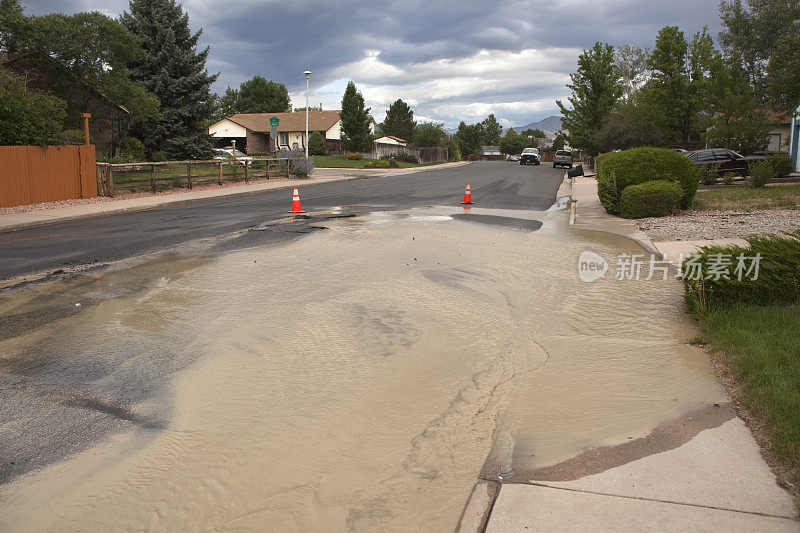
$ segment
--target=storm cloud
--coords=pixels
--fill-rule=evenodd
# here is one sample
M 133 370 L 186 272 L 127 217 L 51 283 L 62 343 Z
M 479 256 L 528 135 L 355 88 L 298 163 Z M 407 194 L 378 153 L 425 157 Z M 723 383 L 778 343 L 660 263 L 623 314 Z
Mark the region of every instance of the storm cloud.
M 705 0 L 565 0 L 496 2 L 425 0 L 382 2 L 356 0 L 279 2 L 271 0 L 186 0 L 182 3 L 194 30 L 202 29 L 201 46 L 210 48 L 208 71 L 221 74 L 213 89 L 220 93 L 258 74 L 288 86 L 294 106 L 305 106 L 304 69 L 312 70 L 310 104 L 338 109 L 347 80 L 354 80 L 376 119 L 381 120 L 388 105 L 399 97 L 411 104 L 417 120 L 434 120 L 454 127 L 462 120 L 473 123 L 493 112 L 504 126 L 522 125 L 558 112 L 554 100 L 568 97 L 569 74 L 575 70 L 578 53 L 599 41 L 617 45 L 625 43 L 651 46 L 660 27 L 676 24 L 689 36 L 707 25 L 715 36 L 720 28 L 717 2 Z M 27 14 L 42 14 L 57 11 L 68 13 L 96 10 L 115 17 L 128 8 L 127 0 L 40 0 L 23 2 Z

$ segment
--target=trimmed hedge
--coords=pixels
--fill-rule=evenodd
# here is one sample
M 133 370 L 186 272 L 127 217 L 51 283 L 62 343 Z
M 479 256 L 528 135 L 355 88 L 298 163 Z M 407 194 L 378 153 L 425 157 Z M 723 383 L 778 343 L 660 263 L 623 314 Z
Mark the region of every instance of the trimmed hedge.
M 673 181 L 659 180 L 654 180 L 626 187 L 623 191 L 619 202 L 620 214 L 625 219 L 652 217 L 662 217 L 674 211 L 680 202 L 683 193 L 679 184 Z
M 698 186 L 699 176 L 697 168 L 689 159 L 674 151 L 666 149 L 649 147 L 642 147 L 618 152 L 604 154 L 597 159 L 598 195 L 607 212 L 615 215 L 619 214 L 619 203 L 622 192 L 629 186 L 651 181 L 661 180 L 678 182 L 683 192 L 678 206 L 683 209 L 690 208 Z
M 727 246 L 705 247 L 684 262 L 682 268 L 684 276 L 685 300 L 691 312 L 699 314 L 719 306 L 739 304 L 756 305 L 800 304 L 800 231 L 782 236 L 750 237 L 746 239 L 751 247 Z M 757 279 L 752 279 L 754 272 L 749 276 L 743 274 L 741 281 L 738 271 L 740 254 L 746 259 L 760 254 Z M 752 261 L 745 260 L 745 270 L 753 266 Z

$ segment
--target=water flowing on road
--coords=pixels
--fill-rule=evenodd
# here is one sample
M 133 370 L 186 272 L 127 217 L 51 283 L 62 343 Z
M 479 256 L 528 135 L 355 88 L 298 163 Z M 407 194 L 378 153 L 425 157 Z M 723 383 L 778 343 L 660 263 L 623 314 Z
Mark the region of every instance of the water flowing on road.
M 694 334 L 682 310 L 678 281 L 602 279 L 590 284 L 579 280 L 576 263 L 581 252 L 589 249 L 607 258 L 638 251 L 629 241 L 569 230 L 564 212 L 539 212 L 522 216 L 545 221 L 540 231 L 451 216 L 463 210 L 423 208 L 328 221 L 325 229 L 293 242 L 200 259 L 165 256 L 127 268 L 34 286 L 1 298 L 0 311 L 29 327 L 0 329 L 0 375 L 4 381 L 0 442 L 16 448 L 14 465 L 6 458 L 7 484 L 0 486 L 0 529 L 25 531 L 104 530 L 452 530 L 481 471 L 502 477 L 564 461 L 593 446 L 615 444 L 648 434 L 657 424 L 724 398 L 702 351 L 685 343 Z M 26 447 L 42 446 L 46 465 L 25 454 Z M 38 467 L 24 470 L 16 461 L 27 460 Z

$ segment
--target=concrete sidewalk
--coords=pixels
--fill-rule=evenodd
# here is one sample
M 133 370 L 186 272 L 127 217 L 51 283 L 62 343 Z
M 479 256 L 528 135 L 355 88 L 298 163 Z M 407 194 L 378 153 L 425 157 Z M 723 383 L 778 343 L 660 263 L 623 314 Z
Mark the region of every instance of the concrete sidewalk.
M 739 417 L 730 418 L 716 426 L 700 431 L 684 444 L 596 473 L 567 481 L 552 481 L 532 479 L 527 483 L 502 483 L 481 481 L 476 486 L 465 509 L 459 531 L 645 531 L 800 531 L 797 509 L 791 496 L 777 484 L 751 432 Z M 572 195 L 570 224 L 579 229 L 608 232 L 631 238 L 650 253 L 669 252 L 670 256 L 694 251 L 699 243 L 692 241 L 653 244 L 636 224 L 607 214 L 598 200 L 596 179 L 587 177 L 565 178 L 559 196 Z M 702 241 L 703 246 L 717 241 Z
M 247 184 L 217 189 L 209 189 L 194 191 L 187 190 L 171 194 L 125 199 L 118 199 L 50 209 L 41 209 L 17 213 L 0 215 L 0 232 L 73 220 L 98 217 L 120 212 L 146 210 L 174 204 L 198 201 L 228 196 L 251 194 L 276 189 L 311 185 L 326 182 L 400 175 L 460 166 L 469 162 L 457 162 L 406 169 L 354 169 L 322 168 L 313 170 L 311 178 L 263 182 L 252 184 Z
M 502 484 L 485 531 L 555 531 L 578 530 L 607 531 L 757 531 L 800 532 L 796 509 L 790 496 L 778 486 L 749 430 L 741 419 L 733 418 L 720 426 L 700 432 L 686 444 L 665 452 L 654 454 L 606 471 L 571 481 L 556 482 L 531 480 L 531 484 Z

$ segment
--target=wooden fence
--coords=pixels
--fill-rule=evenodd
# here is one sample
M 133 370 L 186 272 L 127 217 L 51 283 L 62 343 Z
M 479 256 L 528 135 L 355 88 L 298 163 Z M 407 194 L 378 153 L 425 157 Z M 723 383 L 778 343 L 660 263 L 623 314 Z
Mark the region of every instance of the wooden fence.
M 97 197 L 97 183 L 95 179 L 95 148 L 92 144 L 78 146 L 0 146 L 0 207 L 9 207 L 37 203 L 83 198 Z
M 214 183 L 221 185 L 225 182 L 241 181 L 246 183 L 255 179 L 289 178 L 290 160 L 286 158 L 253 158 L 246 160 L 204 160 L 149 162 L 122 164 L 97 163 L 97 189 L 100 195 L 112 197 L 120 193 L 146 191 L 154 193 L 163 190 L 178 188 L 187 188 Z

